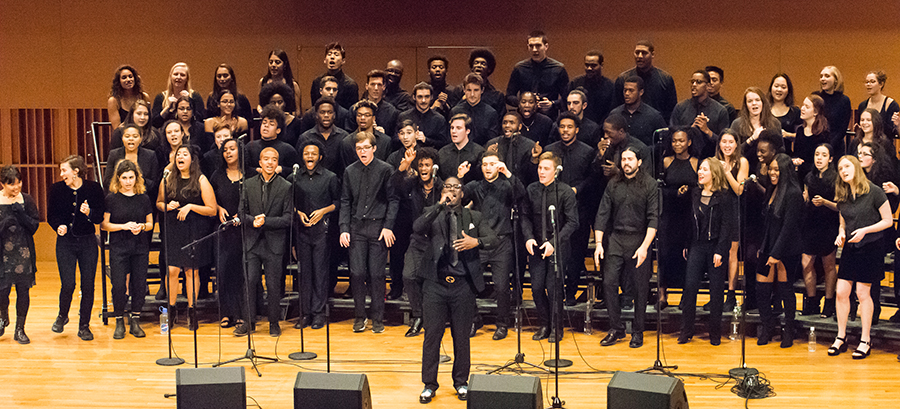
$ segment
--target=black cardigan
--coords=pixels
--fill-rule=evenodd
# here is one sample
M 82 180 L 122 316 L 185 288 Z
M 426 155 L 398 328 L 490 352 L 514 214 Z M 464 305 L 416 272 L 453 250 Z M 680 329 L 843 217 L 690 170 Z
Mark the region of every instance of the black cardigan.
M 66 225 L 68 230 L 66 235 L 76 237 L 94 235 L 96 230 L 94 225 L 99 224 L 103 219 L 105 204 L 105 193 L 99 183 L 84 179 L 82 186 L 76 190 L 71 189 L 62 181 L 54 183 L 50 188 L 48 194 L 47 221 L 55 232 L 60 225 Z M 90 208 L 90 215 L 85 215 L 79 211 L 80 206 L 86 200 Z
M 730 251 L 732 231 L 738 227 L 736 223 L 737 197 L 726 190 L 721 190 L 714 192 L 709 201 L 706 216 L 700 210 L 702 188 L 693 189 L 692 202 L 693 215 L 692 232 L 693 243 L 711 241 L 715 243 L 715 253 L 724 256 Z M 706 217 L 707 231 L 702 234 L 699 230 L 699 217 Z

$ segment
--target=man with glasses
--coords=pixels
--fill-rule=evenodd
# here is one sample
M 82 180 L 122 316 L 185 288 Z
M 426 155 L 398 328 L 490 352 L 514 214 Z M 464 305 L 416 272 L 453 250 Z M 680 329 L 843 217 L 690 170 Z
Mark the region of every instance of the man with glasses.
M 351 111 L 357 125 L 358 129 L 344 138 L 341 145 L 341 154 L 343 162 L 343 168 L 345 168 L 358 159 L 355 151 L 356 135 L 364 133 L 369 133 L 373 134 L 376 141 L 372 144 L 378 148 L 375 154 L 378 159 L 385 161 L 391 150 L 391 137 L 376 128 L 376 113 L 378 108 L 376 104 L 368 100 L 362 100 L 351 106 Z
M 352 293 L 355 307 L 355 319 L 352 332 L 364 332 L 367 323 L 366 306 L 366 293 L 371 297 L 370 315 L 373 321 L 372 332 L 381 334 L 384 330 L 383 320 L 385 296 L 385 268 L 387 260 L 387 248 L 393 245 L 395 238 L 392 231 L 398 208 L 399 201 L 391 182 L 392 167 L 374 155 L 381 148 L 376 145 L 375 136 L 369 132 L 359 132 L 354 134 L 354 150 L 359 160 L 348 166 L 344 173 L 339 219 L 340 231 L 340 245 L 349 249 L 350 289 Z
M 374 111 L 375 119 L 374 124 L 380 131 L 388 135 L 394 136 L 397 120 L 399 113 L 396 107 L 385 99 L 386 85 L 386 78 L 388 75 L 385 71 L 377 70 L 371 70 L 367 75 L 366 91 L 363 96 L 362 100 L 367 100 L 373 103 L 376 108 Z M 399 146 L 399 140 L 396 145 Z
M 691 98 L 683 100 L 676 105 L 670 117 L 670 127 L 693 127 L 700 131 L 703 137 L 692 141 L 693 149 L 703 158 L 715 155 L 715 146 L 714 142 L 719 134 L 730 124 L 727 110 L 720 104 L 708 96 L 708 86 L 710 79 L 709 73 L 704 69 L 694 71 L 690 80 L 691 92 Z
M 422 357 L 422 378 L 425 388 L 419 397 L 420 403 L 428 403 L 432 400 L 439 385 L 437 379 L 442 338 L 449 320 L 454 353 L 452 372 L 453 385 L 459 400 L 467 400 L 467 384 L 470 368 L 470 351 L 469 334 L 476 308 L 475 296 L 485 288 L 480 259 L 480 250 L 490 250 L 498 241 L 493 231 L 480 212 L 462 206 L 463 193 L 461 181 L 455 177 L 449 177 L 444 184 L 438 204 L 425 208 L 424 213 L 414 222 L 414 232 L 432 238 L 429 250 L 430 262 L 419 271 L 423 279 L 423 304 L 425 332 Z

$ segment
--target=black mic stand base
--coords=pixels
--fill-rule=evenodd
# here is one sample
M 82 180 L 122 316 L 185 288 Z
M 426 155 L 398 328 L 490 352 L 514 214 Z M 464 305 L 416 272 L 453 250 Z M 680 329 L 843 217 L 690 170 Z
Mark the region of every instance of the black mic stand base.
M 312 352 L 296 352 L 290 354 L 289 357 L 292 360 L 311 360 L 317 358 L 317 354 Z
M 156 361 L 156 364 L 162 366 L 175 366 L 180 365 L 185 363 L 185 360 L 181 358 L 175 357 L 168 357 L 166 358 L 161 358 Z
M 675 370 L 679 369 L 677 365 L 664 365 L 660 360 L 656 360 L 652 366 L 648 368 L 641 370 L 635 372 L 638 373 L 647 373 L 656 371 L 661 373 L 665 375 L 671 376 L 671 370 Z
M 256 372 L 259 377 L 262 376 L 258 368 L 257 364 L 257 360 L 264 360 L 272 362 L 276 362 L 280 361 L 276 358 L 266 357 L 256 355 L 255 351 L 251 348 L 246 351 L 244 356 L 215 364 L 211 367 L 219 367 L 223 365 L 240 361 L 245 359 L 249 360 L 253 368 Z
M 573 365 L 573 361 L 565 359 L 549 359 L 551 360 L 546 360 L 543 364 L 548 367 L 557 368 L 562 368 L 569 367 Z
M 552 406 L 548 409 L 563 408 L 564 408 L 564 406 L 565 402 L 561 401 L 558 397 L 553 397 L 552 400 Z

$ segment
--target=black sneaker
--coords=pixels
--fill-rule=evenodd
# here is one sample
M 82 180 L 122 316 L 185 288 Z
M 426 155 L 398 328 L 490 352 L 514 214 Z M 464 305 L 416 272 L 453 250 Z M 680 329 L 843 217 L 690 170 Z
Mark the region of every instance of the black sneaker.
M 325 316 L 323 315 L 315 315 L 312 323 L 311 328 L 315 330 L 320 329 L 324 327 L 326 323 Z
M 365 318 L 356 318 L 353 325 L 352 330 L 356 333 L 360 333 L 364 331 L 366 327 L 368 320 Z
M 383 323 L 383 321 L 378 320 L 374 320 L 373 323 L 372 332 L 378 334 L 382 333 L 385 331 L 385 327 Z
M 422 391 L 419 397 L 419 402 L 423 404 L 425 404 L 430 403 L 435 395 L 435 392 L 432 390 L 427 388 Z
M 94 337 L 89 327 L 90 326 L 85 325 L 80 327 L 77 334 L 80 339 L 84 341 L 90 341 L 94 339 Z
M 242 323 L 238 325 L 237 326 L 233 332 L 234 336 L 241 337 L 246 336 L 250 333 L 250 328 L 249 324 L 245 323 Z
M 68 317 L 58 316 L 55 321 L 51 328 L 51 332 L 52 331 L 55 333 L 61 333 L 64 331 L 64 327 L 69 321 Z

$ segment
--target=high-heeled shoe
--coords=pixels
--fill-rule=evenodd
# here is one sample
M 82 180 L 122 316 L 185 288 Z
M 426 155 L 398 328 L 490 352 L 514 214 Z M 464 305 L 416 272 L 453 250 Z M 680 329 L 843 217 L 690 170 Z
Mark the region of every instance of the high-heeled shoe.
M 830 356 L 836 356 L 842 353 L 847 351 L 848 347 L 845 341 L 845 338 L 841 337 L 835 337 L 835 343 L 840 340 L 841 344 L 838 346 L 833 345 L 828 349 L 827 354 Z
M 871 351 L 871 341 L 866 341 L 860 340 L 860 344 L 856 350 L 852 354 L 852 358 L 855 360 L 860 360 L 865 358 L 869 356 Z M 868 348 L 864 353 L 861 349 L 863 344 L 867 344 Z

